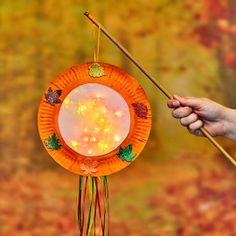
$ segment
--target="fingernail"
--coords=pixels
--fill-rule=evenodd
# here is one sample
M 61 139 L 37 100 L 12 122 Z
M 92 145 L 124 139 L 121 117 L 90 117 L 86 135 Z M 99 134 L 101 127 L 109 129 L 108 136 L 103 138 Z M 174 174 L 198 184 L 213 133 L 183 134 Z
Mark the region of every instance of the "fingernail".
M 198 137 L 201 133 L 201 131 L 199 130 L 195 130 L 195 135 L 198 135 Z
M 179 101 L 173 101 L 173 103 L 171 103 L 175 106 L 179 106 L 180 105 Z

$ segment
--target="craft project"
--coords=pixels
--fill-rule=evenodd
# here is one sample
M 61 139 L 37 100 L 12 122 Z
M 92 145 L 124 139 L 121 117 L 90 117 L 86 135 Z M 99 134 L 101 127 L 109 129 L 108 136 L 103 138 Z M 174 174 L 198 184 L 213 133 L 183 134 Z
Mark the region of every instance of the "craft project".
M 41 99 L 38 114 L 38 127 L 41 139 L 46 149 L 53 159 L 66 169 L 79 175 L 80 177 L 78 200 L 78 222 L 81 235 L 90 235 L 91 232 L 97 232 L 97 235 L 107 235 L 109 231 L 108 188 L 106 176 L 121 170 L 131 164 L 138 156 L 147 142 L 151 126 L 151 109 L 146 95 L 144 91 L 137 81 L 127 73 L 116 66 L 100 62 L 89 62 L 76 65 L 68 69 L 52 80 Z
M 65 71 L 52 80 L 45 92 L 40 103 L 38 114 L 38 124 L 40 136 L 48 152 L 54 159 L 58 163 L 70 171 L 80 175 L 102 176 L 106 176 L 118 171 L 126 167 L 139 155 L 145 144 L 148 138 L 151 126 L 151 109 L 146 95 L 144 91 L 137 81 L 131 76 L 116 66 L 100 62 L 89 62 L 76 65 Z

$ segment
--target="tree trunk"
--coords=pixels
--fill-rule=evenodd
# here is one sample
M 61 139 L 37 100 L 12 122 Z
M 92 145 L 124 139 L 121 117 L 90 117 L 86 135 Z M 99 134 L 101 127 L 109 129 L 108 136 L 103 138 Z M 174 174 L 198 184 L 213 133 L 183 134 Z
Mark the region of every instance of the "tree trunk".
M 219 71 L 222 82 L 223 93 L 225 98 L 225 101 L 226 105 L 232 108 L 236 108 L 236 68 L 230 68 L 229 66 L 225 66 L 223 62 L 225 50 L 223 48 L 219 48 L 217 54 L 217 55 L 219 62 Z M 229 35 L 226 40 L 228 41 L 228 46 L 232 51 L 236 52 L 236 38 L 235 34 L 234 36 Z M 230 0 L 229 4 L 231 11 L 232 9 L 236 12 L 236 1 L 234 0 Z M 236 14 L 232 14 L 232 16 L 230 20 L 230 24 L 236 24 Z

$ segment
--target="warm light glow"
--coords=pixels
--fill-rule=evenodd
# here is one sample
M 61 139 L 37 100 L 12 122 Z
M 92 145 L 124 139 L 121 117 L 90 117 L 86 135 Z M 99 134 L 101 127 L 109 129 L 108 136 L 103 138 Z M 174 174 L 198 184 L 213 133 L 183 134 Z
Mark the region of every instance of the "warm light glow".
M 123 97 L 113 89 L 106 86 L 94 83 L 89 84 L 84 84 L 76 88 L 69 93 L 62 104 L 59 113 L 59 128 L 62 136 L 67 145 L 80 154 L 87 156 L 96 156 L 103 155 L 110 152 L 120 145 L 127 136 L 130 128 L 130 115 L 129 108 Z
M 120 136 L 119 135 L 115 135 L 114 138 L 115 141 L 118 142 L 120 141 Z
M 89 138 L 87 137 L 85 137 L 82 139 L 86 142 L 90 141 L 89 140 Z
M 71 141 L 71 145 L 74 149 L 75 148 L 78 146 L 78 142 L 74 140 Z
M 99 114 L 97 113 L 95 113 L 94 116 L 95 119 L 99 118 Z
M 96 96 L 98 98 L 102 98 L 104 96 L 100 93 L 97 93 Z
M 104 115 L 107 111 L 107 108 L 104 106 L 101 107 L 101 113 L 102 111 Z
M 115 112 L 115 114 L 117 117 L 121 117 L 122 115 L 122 111 L 118 110 Z
M 105 128 L 104 128 L 103 132 L 104 130 L 104 133 L 108 133 L 112 130 L 112 126 L 110 126 Z
M 92 142 L 96 142 L 97 138 L 96 140 L 96 137 L 92 137 L 91 140 Z
M 109 147 L 109 145 L 108 144 L 103 142 L 99 142 L 98 145 L 98 149 L 102 151 L 104 151 L 108 149 Z
M 104 118 L 100 118 L 99 122 L 100 121 L 102 123 L 106 120 Z
M 83 114 L 87 109 L 87 107 L 85 105 L 81 104 L 79 104 L 77 111 L 79 114 Z
M 94 129 L 97 133 L 100 129 L 99 127 L 95 127 Z
M 68 97 L 64 99 L 63 103 L 67 104 L 66 105 L 70 104 L 70 102 L 71 102 L 69 98 Z

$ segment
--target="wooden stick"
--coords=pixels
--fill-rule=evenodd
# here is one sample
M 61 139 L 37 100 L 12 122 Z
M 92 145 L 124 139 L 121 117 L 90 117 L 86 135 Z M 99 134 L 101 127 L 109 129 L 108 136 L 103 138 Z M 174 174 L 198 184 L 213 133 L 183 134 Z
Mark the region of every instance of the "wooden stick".
M 92 16 L 87 12 L 85 12 L 84 15 L 95 25 L 100 28 L 103 33 L 123 52 L 139 69 L 161 92 L 169 99 L 171 99 L 173 96 L 158 82 L 147 72 L 131 54 L 114 38 L 110 35 L 104 27 Z M 204 135 L 225 157 L 229 159 L 234 166 L 236 166 L 236 160 L 215 140 L 205 128 L 201 127 L 200 130 Z

